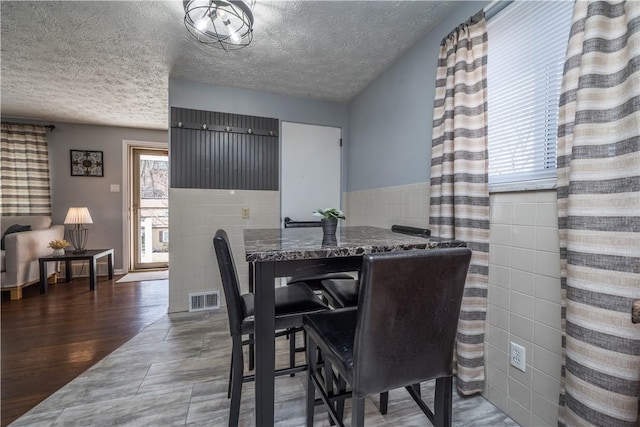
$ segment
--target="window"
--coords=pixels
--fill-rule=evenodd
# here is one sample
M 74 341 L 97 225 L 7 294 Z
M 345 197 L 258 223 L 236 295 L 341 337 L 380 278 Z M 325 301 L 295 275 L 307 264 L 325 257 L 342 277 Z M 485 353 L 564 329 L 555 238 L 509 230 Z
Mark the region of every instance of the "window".
M 558 106 L 565 56 L 571 24 L 573 2 L 521 2 L 515 1 L 488 21 L 488 66 L 487 70 L 488 114 L 489 183 L 491 191 L 502 187 L 506 190 L 549 188 L 555 184 L 556 170 L 556 150 Z
M 169 239 L 169 231 L 167 230 L 163 230 L 159 231 L 159 242 L 162 243 L 168 243 Z

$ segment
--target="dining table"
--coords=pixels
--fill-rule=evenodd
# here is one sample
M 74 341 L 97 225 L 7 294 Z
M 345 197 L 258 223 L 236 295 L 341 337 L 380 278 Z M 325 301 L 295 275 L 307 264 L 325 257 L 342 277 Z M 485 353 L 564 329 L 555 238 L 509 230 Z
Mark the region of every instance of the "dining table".
M 335 235 L 324 235 L 321 228 L 278 228 L 244 229 L 245 256 L 250 270 L 250 288 L 254 290 L 255 383 L 255 426 L 265 427 L 274 426 L 275 347 L 275 311 L 274 307 L 276 278 L 304 276 L 334 272 L 360 272 L 364 254 L 421 249 L 432 249 L 467 246 L 465 242 L 435 237 L 420 237 L 392 232 L 390 229 L 368 226 L 346 226 L 338 228 Z

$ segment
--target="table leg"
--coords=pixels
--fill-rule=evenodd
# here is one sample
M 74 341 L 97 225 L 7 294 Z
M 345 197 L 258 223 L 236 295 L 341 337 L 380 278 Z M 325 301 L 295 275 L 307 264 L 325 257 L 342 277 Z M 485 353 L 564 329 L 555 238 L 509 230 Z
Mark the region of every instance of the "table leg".
M 92 291 L 96 289 L 97 277 L 97 261 L 96 257 L 92 257 L 89 261 L 90 289 Z
M 114 269 L 114 261 L 113 252 L 110 252 L 108 255 L 108 277 L 110 280 L 113 279 Z
M 65 282 L 71 282 L 72 279 L 71 262 L 69 259 L 65 260 Z
M 39 285 L 40 289 L 40 294 L 45 294 L 47 291 L 47 286 L 48 288 L 46 269 L 47 265 L 46 261 L 39 261 L 39 277 L 40 281 Z
M 255 267 L 255 348 L 256 353 L 255 388 L 255 416 L 256 426 L 267 427 L 274 425 L 274 381 L 275 357 L 275 288 L 274 284 L 275 274 L 274 262 L 256 262 Z

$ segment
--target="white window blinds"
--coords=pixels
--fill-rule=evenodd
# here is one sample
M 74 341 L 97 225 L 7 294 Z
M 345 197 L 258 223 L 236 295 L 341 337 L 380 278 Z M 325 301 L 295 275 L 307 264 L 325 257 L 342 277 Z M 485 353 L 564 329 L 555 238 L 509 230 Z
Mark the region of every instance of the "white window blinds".
M 564 62 L 572 16 L 573 2 L 569 1 L 521 2 L 515 1 L 488 21 L 488 67 L 487 71 L 488 109 L 489 183 L 496 184 L 556 179 L 556 149 L 558 105 Z

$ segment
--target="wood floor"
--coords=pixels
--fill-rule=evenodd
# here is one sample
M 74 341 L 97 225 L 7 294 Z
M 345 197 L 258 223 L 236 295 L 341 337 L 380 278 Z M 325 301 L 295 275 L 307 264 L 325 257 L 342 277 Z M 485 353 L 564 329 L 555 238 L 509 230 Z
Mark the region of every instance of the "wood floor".
M 50 285 L 47 295 L 40 295 L 37 284 L 24 288 L 22 300 L 10 301 L 8 292 L 2 292 L 1 313 L 1 384 L 0 421 L 2 426 L 6 426 L 119 347 L 167 312 L 168 300 L 168 280 L 114 284 L 118 277 L 110 280 L 100 276 L 96 291 L 90 292 L 87 278 L 74 278 L 72 282 Z

